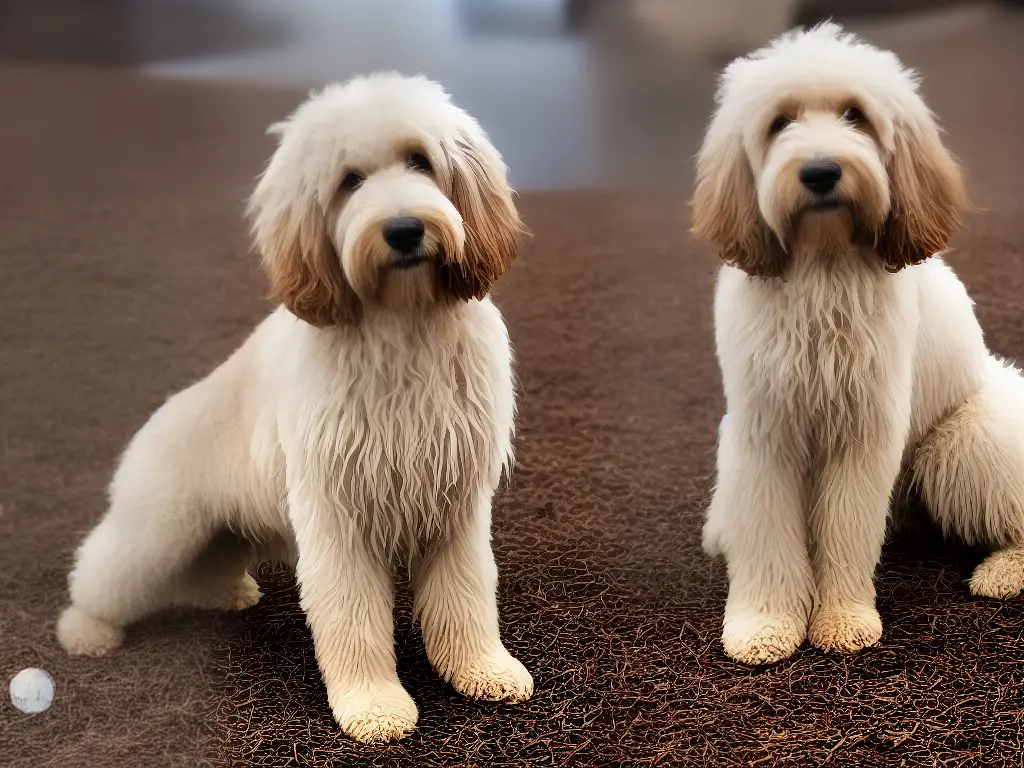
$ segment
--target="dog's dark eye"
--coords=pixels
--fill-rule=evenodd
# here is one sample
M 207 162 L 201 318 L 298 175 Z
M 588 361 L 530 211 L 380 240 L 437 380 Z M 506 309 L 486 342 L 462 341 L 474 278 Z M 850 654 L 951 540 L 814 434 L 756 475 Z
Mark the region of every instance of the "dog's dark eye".
M 778 134 L 792 123 L 792 118 L 781 115 L 775 118 L 770 125 L 769 130 L 769 135 L 774 136 Z
M 863 113 L 859 108 L 852 106 L 846 109 L 842 115 L 842 119 L 847 122 L 856 127 L 861 127 L 867 125 L 867 119 Z
M 429 159 L 425 155 L 418 153 L 411 153 L 408 159 L 408 166 L 413 170 L 425 173 L 432 173 L 433 169 Z
M 362 174 L 353 171 L 346 174 L 341 183 L 340 188 L 348 193 L 356 190 L 362 185 L 366 178 Z

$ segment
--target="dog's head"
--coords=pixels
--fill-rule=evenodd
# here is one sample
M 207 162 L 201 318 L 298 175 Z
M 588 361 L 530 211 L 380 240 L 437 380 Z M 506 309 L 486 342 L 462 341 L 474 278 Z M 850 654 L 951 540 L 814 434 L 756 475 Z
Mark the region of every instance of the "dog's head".
M 439 85 L 425 78 L 383 73 L 328 87 L 312 95 L 287 120 L 270 127 L 280 142 L 250 201 L 255 245 L 261 254 L 274 297 L 301 319 L 320 327 L 357 323 L 368 310 L 407 311 L 484 297 L 512 263 L 523 228 L 508 185 L 503 161 L 476 121 L 454 105 Z
M 794 249 L 801 246 L 820 254 L 844 250 L 852 244 L 871 246 L 891 272 L 920 262 L 944 248 L 961 223 L 966 199 L 957 163 L 943 145 L 934 118 L 919 94 L 916 73 L 903 67 L 895 55 L 863 43 L 834 24 L 824 24 L 810 30 L 787 33 L 765 48 L 732 62 L 724 72 L 717 95 L 717 107 L 698 157 L 692 231 L 698 238 L 716 245 L 724 261 L 757 276 L 782 276 Z

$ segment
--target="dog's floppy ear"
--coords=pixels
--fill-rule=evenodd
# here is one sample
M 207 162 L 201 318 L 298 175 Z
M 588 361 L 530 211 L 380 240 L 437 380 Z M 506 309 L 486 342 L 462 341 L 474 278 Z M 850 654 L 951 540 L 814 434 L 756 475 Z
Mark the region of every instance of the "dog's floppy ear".
M 962 226 L 962 216 L 968 205 L 960 170 L 955 159 L 943 145 L 936 125 L 930 117 L 897 123 L 894 138 L 894 152 L 889 166 L 890 188 L 890 212 L 878 235 L 876 249 L 890 271 L 896 271 L 921 262 L 947 247 L 950 237 Z
M 505 168 L 499 154 L 482 135 L 474 138 L 462 132 L 451 144 L 444 147 L 450 180 L 449 198 L 462 217 L 465 234 L 465 244 L 461 254 L 447 253 L 437 266 L 438 287 L 449 297 L 456 300 L 481 299 L 487 295 L 492 285 L 508 270 L 516 255 L 519 239 L 526 232 L 513 201 L 513 193 L 507 182 Z
M 716 246 L 723 261 L 755 276 L 778 276 L 785 270 L 787 256 L 777 237 L 760 215 L 754 178 L 739 136 L 733 133 L 722 135 L 712 123 L 697 160 L 696 188 L 692 202 L 692 233 L 697 239 Z
M 326 215 L 316 195 L 315 188 L 302 174 L 303 163 L 292 156 L 294 150 L 285 137 L 261 178 L 250 200 L 249 211 L 253 221 L 254 244 L 260 255 L 269 280 L 272 297 L 301 319 L 318 327 L 356 323 L 361 315 L 361 304 L 345 277 L 339 257 L 327 232 Z M 275 126 L 271 131 L 282 133 L 287 127 Z

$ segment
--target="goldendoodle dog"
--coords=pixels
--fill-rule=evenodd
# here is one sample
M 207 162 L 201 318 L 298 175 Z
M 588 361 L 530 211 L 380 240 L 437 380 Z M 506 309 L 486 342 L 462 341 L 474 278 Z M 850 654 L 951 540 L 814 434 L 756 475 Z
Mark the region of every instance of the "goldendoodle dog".
M 394 565 L 408 564 L 428 657 L 440 675 L 469 697 L 517 701 L 532 695 L 532 677 L 501 643 L 496 602 L 496 568 L 490 547 L 491 498 L 511 458 L 514 394 L 509 338 L 501 315 L 487 294 L 514 260 L 521 227 L 502 159 L 476 121 L 454 105 L 440 86 L 426 79 L 378 74 L 316 92 L 285 121 L 272 127 L 280 142 L 250 201 L 255 240 L 279 306 L 235 353 L 205 379 L 167 400 L 132 439 L 112 481 L 109 511 L 81 546 L 70 580 L 71 604 L 58 623 L 59 640 L 70 653 L 99 655 L 120 644 L 124 627 L 172 604 L 233 610 L 254 604 L 261 594 L 248 570 L 261 558 L 292 560 L 332 712 L 343 730 L 360 741 L 386 741 L 410 733 L 417 721 L 417 706 L 398 680 L 393 642 Z
M 973 594 L 1005 598 L 1024 588 L 1024 380 L 1017 368 L 989 352 L 963 284 L 939 256 L 960 224 L 966 202 L 960 172 L 918 90 L 918 79 L 894 54 L 868 45 L 832 23 L 796 31 L 727 66 L 720 85 L 715 112 L 699 156 L 693 211 L 694 235 L 715 245 L 725 264 L 719 276 L 715 301 L 716 340 L 730 419 L 720 434 L 717 483 L 704 531 L 705 549 L 727 559 L 730 586 L 722 638 L 728 656 L 748 664 L 772 663 L 791 655 L 806 638 L 820 649 L 850 653 L 878 641 L 882 634 L 873 581 L 896 488 L 915 487 L 943 531 L 993 550 L 970 579 Z

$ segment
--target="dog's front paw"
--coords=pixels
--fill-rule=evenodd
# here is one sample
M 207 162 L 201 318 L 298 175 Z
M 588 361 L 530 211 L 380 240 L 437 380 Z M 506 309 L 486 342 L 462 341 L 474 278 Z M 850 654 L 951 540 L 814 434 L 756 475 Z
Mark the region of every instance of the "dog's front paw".
M 1024 591 L 1024 549 L 1014 548 L 995 552 L 985 559 L 975 570 L 969 582 L 970 592 L 976 596 L 1000 599 L 1008 599 Z
M 400 739 L 408 735 L 415 729 L 418 718 L 418 711 L 414 701 L 401 685 L 397 682 L 365 688 L 351 689 L 337 696 L 329 695 L 332 711 L 336 720 L 345 734 L 358 741 L 365 743 L 384 743 Z
M 533 678 L 523 665 L 505 650 L 485 656 L 466 665 L 451 675 L 450 682 L 459 692 L 468 697 L 490 701 L 522 702 L 530 698 L 534 689 Z
M 823 606 L 816 609 L 812 615 L 808 638 L 811 644 L 821 650 L 842 653 L 853 653 L 878 642 L 882 634 L 882 625 L 880 617 L 874 605 L 852 604 L 843 606 Z
M 734 660 L 747 665 L 758 666 L 773 664 L 788 658 L 796 652 L 806 636 L 806 621 L 803 615 L 767 614 L 758 612 L 728 611 L 724 622 L 722 639 L 723 647 L 727 655 Z

